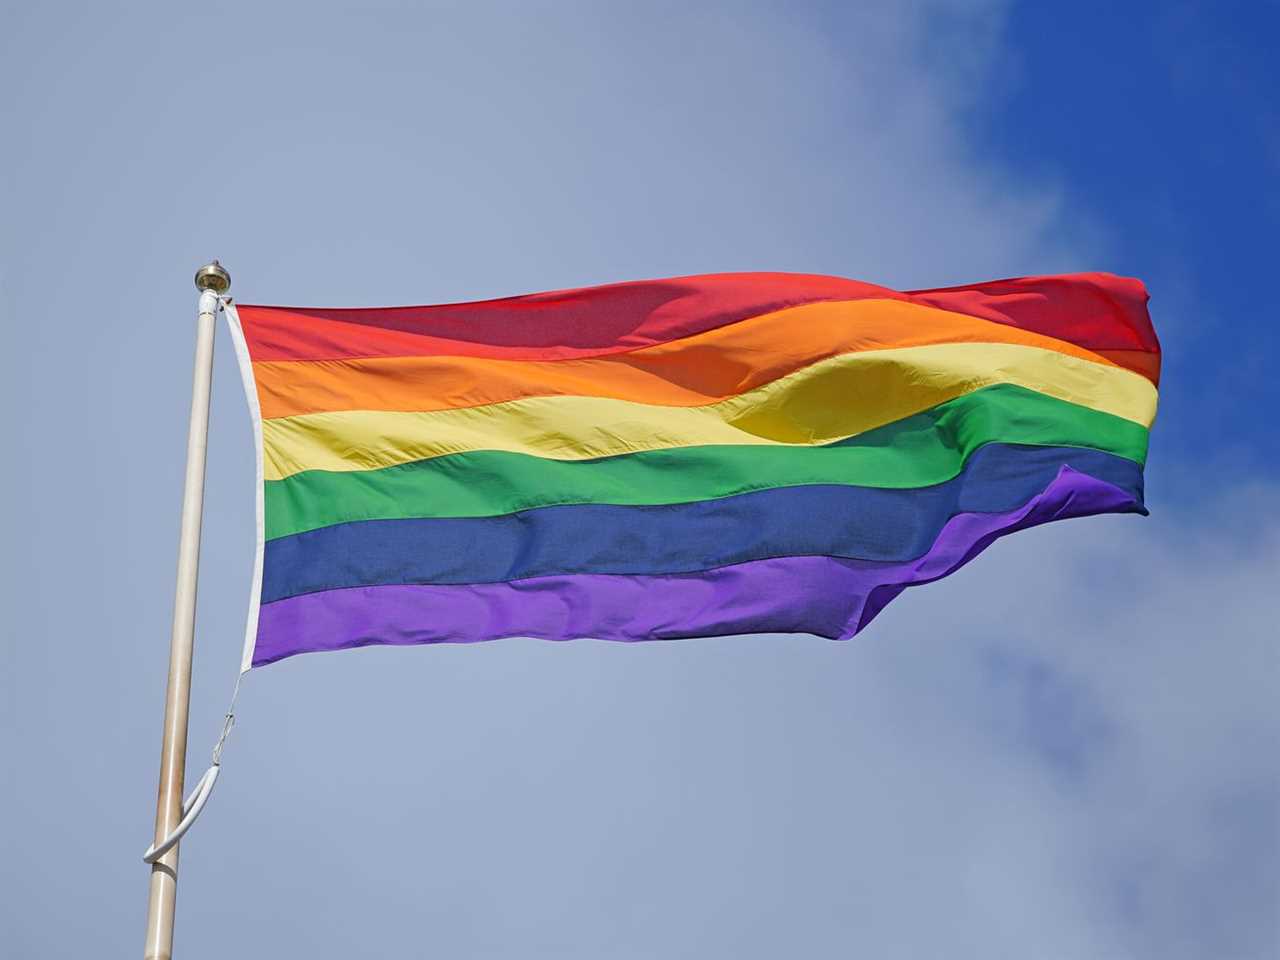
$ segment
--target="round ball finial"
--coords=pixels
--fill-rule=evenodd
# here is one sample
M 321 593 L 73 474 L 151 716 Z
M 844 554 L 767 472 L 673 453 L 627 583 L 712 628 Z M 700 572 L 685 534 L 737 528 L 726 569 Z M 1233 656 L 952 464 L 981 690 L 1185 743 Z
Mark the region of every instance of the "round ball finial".
M 210 263 L 203 266 L 196 272 L 194 280 L 195 284 L 201 291 L 210 290 L 221 295 L 230 289 L 231 281 L 230 273 L 216 260 Z

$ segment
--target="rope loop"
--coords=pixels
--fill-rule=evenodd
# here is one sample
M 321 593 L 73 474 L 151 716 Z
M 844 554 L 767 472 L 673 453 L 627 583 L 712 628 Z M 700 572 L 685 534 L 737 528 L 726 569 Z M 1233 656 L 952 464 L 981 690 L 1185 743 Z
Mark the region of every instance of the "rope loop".
M 203 775 L 195 788 L 183 803 L 182 811 L 183 815 L 178 825 L 164 840 L 152 844 L 143 855 L 143 862 L 153 864 L 177 844 L 194 823 L 204 808 L 211 794 L 220 770 L 219 764 L 215 762 Z

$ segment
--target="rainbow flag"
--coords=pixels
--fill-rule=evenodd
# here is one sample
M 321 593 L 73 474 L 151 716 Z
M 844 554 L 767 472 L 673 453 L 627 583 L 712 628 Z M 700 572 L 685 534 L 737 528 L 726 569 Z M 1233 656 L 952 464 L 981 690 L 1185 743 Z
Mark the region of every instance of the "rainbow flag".
M 801 632 L 842 639 L 855 635 L 903 588 L 946 576 L 1008 532 L 1057 519 L 1113 512 L 1143 512 L 1143 466 L 1156 406 L 1160 354 L 1140 281 L 1101 274 L 1027 278 L 905 293 L 838 277 L 747 272 L 627 283 L 472 303 L 378 309 L 323 309 L 241 305 L 228 312 L 259 437 L 259 548 L 244 668 L 301 653 L 369 645 L 477 641 L 510 636 L 639 640 L 766 632 Z

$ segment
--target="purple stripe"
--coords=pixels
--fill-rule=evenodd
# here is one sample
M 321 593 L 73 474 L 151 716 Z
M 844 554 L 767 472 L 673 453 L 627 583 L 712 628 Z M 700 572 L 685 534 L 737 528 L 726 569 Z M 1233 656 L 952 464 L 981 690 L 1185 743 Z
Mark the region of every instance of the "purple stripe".
M 558 640 L 588 638 L 629 641 L 770 632 L 802 632 L 840 640 L 852 637 L 904 588 L 938 579 L 961 567 L 1002 535 L 1053 520 L 1111 512 L 1146 512 L 1129 493 L 1065 466 L 1046 490 L 1015 511 L 999 514 L 962 514 L 950 519 L 929 551 L 913 561 L 884 563 L 811 556 L 784 557 L 743 563 L 694 574 L 639 576 L 579 574 L 470 585 L 393 585 L 337 589 L 289 598 L 262 606 L 253 663 L 257 667 L 299 653 L 373 645 L 479 641 L 516 636 Z

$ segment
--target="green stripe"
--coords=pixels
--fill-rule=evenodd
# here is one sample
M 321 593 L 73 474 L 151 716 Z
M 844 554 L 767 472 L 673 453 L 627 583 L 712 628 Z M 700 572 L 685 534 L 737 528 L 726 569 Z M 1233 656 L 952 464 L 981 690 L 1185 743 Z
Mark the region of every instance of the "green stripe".
M 266 539 L 274 539 L 342 522 L 375 519 L 496 516 L 536 507 L 574 503 L 630 505 L 671 504 L 718 498 L 760 489 L 807 484 L 834 484 L 897 488 L 929 486 L 954 478 L 974 451 L 988 443 L 1089 447 L 1144 463 L 1149 431 L 1133 422 L 1012 385 L 998 385 L 978 390 L 903 420 L 830 445 L 813 447 L 720 445 L 657 450 L 585 461 L 561 461 L 499 451 L 472 451 L 363 472 L 308 471 L 265 483 Z

